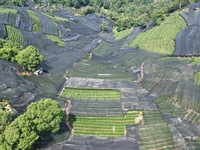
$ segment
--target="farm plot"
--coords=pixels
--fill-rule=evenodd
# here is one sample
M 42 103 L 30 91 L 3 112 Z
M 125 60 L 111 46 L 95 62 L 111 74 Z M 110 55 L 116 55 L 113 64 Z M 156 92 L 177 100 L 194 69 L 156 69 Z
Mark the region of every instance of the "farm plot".
M 57 23 L 50 18 L 44 15 L 38 11 L 35 11 L 35 12 L 38 16 L 40 20 L 41 28 L 41 32 L 47 34 L 51 34 L 57 36 L 58 36 L 58 27 Z
M 72 109 L 71 107 L 70 114 L 72 114 L 78 116 L 113 116 L 117 115 L 121 116 L 123 115 L 122 106 L 122 105 L 119 99 L 112 100 L 106 99 L 107 100 L 100 99 L 102 100 L 96 99 L 72 99 L 71 102 Z
M 144 111 L 144 125 L 142 125 L 138 126 L 138 131 L 140 136 L 139 147 L 141 150 L 160 149 L 158 150 L 165 149 L 170 149 L 170 150 L 174 149 L 178 149 L 180 147 L 173 141 L 172 136 L 172 134 L 169 129 L 166 122 L 164 121 L 160 112 L 158 111 Z
M 169 96 L 162 96 L 158 98 L 154 101 L 159 105 L 160 109 L 160 111 L 163 113 L 167 113 L 173 115 L 178 115 L 182 117 L 183 117 L 187 114 L 187 110 L 179 105 L 179 104 L 174 101 L 173 102 L 173 98 Z
M 117 28 L 114 28 L 113 31 L 115 39 L 116 40 L 120 40 L 121 39 L 132 32 L 133 30 L 133 28 L 127 29 L 119 32 L 115 29 Z
M 74 134 L 92 136 L 97 136 L 110 137 L 114 137 L 125 136 L 126 134 L 126 125 L 131 124 L 135 124 L 135 118 L 142 115 L 142 112 L 136 111 L 128 111 L 126 115 L 127 116 L 98 116 L 94 117 L 88 116 L 69 116 L 69 121 L 73 128 L 73 132 Z
M 150 71 L 146 70 L 149 71 L 145 75 L 146 79 L 145 77 L 144 80 L 141 81 L 141 86 L 147 90 L 156 94 L 159 94 L 166 93 L 170 94 L 174 92 L 177 86 L 176 81 L 180 76 L 180 75 L 175 69 L 167 67 L 162 67 L 164 68 L 156 68 L 154 72 L 153 69 Z
M 16 28 L 9 25 L 6 25 L 7 32 L 8 38 L 7 36 L 8 40 L 9 40 L 15 43 L 22 45 L 23 43 L 23 36 L 20 30 Z
M 52 41 L 57 43 L 59 47 L 60 46 L 64 46 L 65 42 L 60 40 L 57 36 L 46 34 L 46 37 Z
M 41 31 L 40 26 L 41 28 L 40 20 L 36 13 L 32 10 L 27 10 L 31 17 L 32 21 L 32 31 L 35 32 L 40 32 Z
M 67 89 L 66 87 L 62 93 L 62 95 L 67 97 L 74 98 L 91 98 L 96 99 L 94 98 L 99 99 L 119 99 L 120 97 L 120 91 L 116 90 L 106 89 L 85 89 L 75 88 L 71 88 L 67 87 Z
M 196 123 L 199 125 L 200 125 L 200 114 L 193 111 L 189 112 L 186 116 L 186 119 L 189 121 Z
M 185 149 L 192 150 L 199 150 L 200 148 L 200 140 L 199 142 L 198 138 L 200 134 L 199 126 L 197 124 L 191 123 L 191 122 L 184 119 L 181 119 L 181 121 L 173 121 L 172 122 L 177 131 L 176 131 L 180 136 L 181 134 L 181 137 L 184 142 L 185 143 L 182 143 Z M 180 139 L 175 139 L 175 141 L 178 140 Z M 174 120 L 174 119 L 175 118 L 171 119 Z M 180 120 L 180 118 L 178 119 Z
M 168 54 L 172 54 L 175 46 L 174 40 L 176 36 L 180 31 L 182 28 L 186 26 L 186 24 L 184 20 L 180 17 L 178 13 L 174 13 L 174 14 L 167 17 L 166 18 L 164 22 L 159 26 L 157 26 L 152 29 L 148 30 L 145 32 L 139 34 L 130 45 L 131 46 L 139 47 L 139 48 L 154 52 Z
M 177 102 L 182 106 L 190 109 L 194 109 L 196 112 L 200 112 L 200 111 L 199 107 L 200 109 L 199 97 L 198 99 L 199 95 L 199 93 L 198 95 L 200 89 L 198 84 L 194 84 L 193 82 L 183 82 L 179 83 L 176 90 L 175 95 L 174 95 Z

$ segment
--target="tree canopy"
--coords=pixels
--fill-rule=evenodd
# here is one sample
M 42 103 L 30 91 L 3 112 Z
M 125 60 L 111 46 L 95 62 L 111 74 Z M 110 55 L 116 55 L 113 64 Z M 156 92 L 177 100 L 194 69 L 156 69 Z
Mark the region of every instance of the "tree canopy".
M 5 128 L 5 123 L 9 123 L 9 120 L 3 119 L 0 120 L 0 123 L 3 122 L 2 134 L 0 131 L 0 149 L 6 149 L 10 150 L 15 149 L 17 150 L 22 149 L 24 150 L 32 148 L 31 147 L 39 138 L 44 136 L 49 133 L 53 133 L 57 132 L 60 128 L 60 124 L 61 122 L 64 118 L 64 113 L 59 107 L 58 102 L 54 101 L 49 98 L 39 100 L 41 101 L 31 103 L 27 108 L 27 111 L 23 114 L 18 117 L 11 123 Z M 2 113 L 0 110 L 0 114 Z M 3 118 L 7 118 L 9 117 L 5 117 Z M 3 115 L 6 116 L 6 114 Z
M 35 71 L 38 64 L 39 65 L 43 60 L 43 56 L 39 53 L 38 49 L 33 46 L 28 46 L 28 47 L 19 52 L 16 56 L 16 61 L 25 69 L 31 71 Z

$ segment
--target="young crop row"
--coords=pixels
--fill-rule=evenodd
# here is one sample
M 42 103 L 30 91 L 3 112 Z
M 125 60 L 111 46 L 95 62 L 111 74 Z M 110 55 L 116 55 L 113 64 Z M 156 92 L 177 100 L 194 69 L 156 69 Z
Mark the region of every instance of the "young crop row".
M 106 99 L 119 99 L 120 97 L 120 91 L 107 89 L 89 89 L 73 88 L 65 88 L 65 89 L 62 94 L 63 96 L 75 98 L 89 98 Z
M 162 119 L 162 116 L 160 112 L 158 111 L 144 111 L 144 125 L 140 125 L 138 128 L 138 132 L 141 140 L 139 141 L 139 145 L 140 149 L 166 149 L 166 148 L 170 149 L 174 149 L 173 147 L 177 144 L 175 143 L 174 143 L 171 137 L 172 137 L 172 135 L 168 127 L 166 122 Z
M 45 15 L 55 21 L 68 21 L 68 19 L 66 18 L 61 17 L 57 16 L 53 16 L 42 12 L 43 15 Z
M 69 116 L 68 122 L 72 125 L 74 134 L 83 135 L 89 135 L 102 136 L 109 137 L 124 136 L 126 133 L 126 128 L 125 128 L 127 124 L 135 124 L 135 118 L 142 114 L 138 111 L 132 111 L 134 112 L 129 111 L 128 113 L 127 111 L 126 117 L 120 116 Z
M 113 31 L 115 39 L 116 40 L 122 39 L 124 37 L 133 31 L 133 28 L 128 29 L 118 32 L 116 28 L 114 28 Z
M 197 84 L 189 83 L 188 84 L 184 83 L 182 84 L 180 84 L 177 89 L 176 97 L 176 101 L 182 106 L 190 109 L 194 109 L 196 112 L 200 112 L 200 103 L 198 98 L 199 94 L 198 95 L 199 91 L 199 86 Z
M 57 43 L 59 47 L 60 46 L 62 46 L 66 43 L 65 42 L 61 40 L 56 36 L 48 34 L 46 34 L 46 37 L 50 40 Z
M 184 20 L 179 16 L 180 15 L 176 13 L 172 15 L 167 17 L 166 17 L 165 21 L 159 26 L 154 27 L 154 28 L 147 31 L 139 34 L 134 40 L 131 44 L 131 46 L 135 46 L 143 49 L 155 52 L 167 54 L 172 54 L 172 53 L 174 49 L 174 40 L 176 36 L 180 31 L 182 28 L 186 26 L 186 24 Z
M 7 8 L 0 7 L 0 14 L 6 13 L 10 13 L 17 14 L 19 12 L 15 9 Z
M 32 31 L 35 32 L 40 32 L 41 31 L 41 27 L 40 20 L 36 13 L 32 10 L 27 10 L 31 17 L 32 21 Z
M 23 45 L 23 36 L 20 30 L 16 28 L 9 25 L 6 25 L 7 35 L 8 36 L 7 39 L 13 42 L 18 44 Z
M 157 98 L 155 102 L 158 104 L 160 108 L 163 113 L 166 113 L 174 115 L 178 115 L 183 117 L 185 116 L 187 112 L 186 112 L 187 110 L 183 107 L 182 107 L 177 103 L 174 101 L 173 102 L 173 98 L 168 96 L 162 96 L 158 98 Z
M 187 116 L 186 118 L 188 118 L 186 119 L 192 122 L 196 123 L 200 125 L 200 114 L 193 111 L 191 111 Z

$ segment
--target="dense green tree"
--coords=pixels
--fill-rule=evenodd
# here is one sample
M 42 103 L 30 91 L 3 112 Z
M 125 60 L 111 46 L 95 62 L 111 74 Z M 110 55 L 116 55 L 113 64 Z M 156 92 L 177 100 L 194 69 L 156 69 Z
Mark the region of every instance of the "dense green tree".
M 160 25 L 160 24 L 165 18 L 165 12 L 164 11 L 160 9 L 157 9 L 153 11 L 150 15 L 152 20 L 155 21 L 156 25 Z
M 11 120 L 11 116 L 9 112 L 4 111 L 0 109 L 0 117 L 1 115 L 0 120 L 0 134 L 2 134 L 6 127 L 6 126 L 10 124 Z
M 23 150 L 30 149 L 31 147 L 39 138 L 44 136 L 49 133 L 53 133 L 57 132 L 60 128 L 60 124 L 62 120 L 63 120 L 65 115 L 63 111 L 59 108 L 58 102 L 51 100 L 53 99 L 46 98 L 48 99 L 43 99 L 37 102 L 35 102 L 29 105 L 26 112 L 15 119 L 11 124 L 7 125 L 7 126 L 2 134 L 0 134 L 0 149 L 8 149 L 12 150 L 14 149 L 19 150 Z
M 15 61 L 15 57 L 18 53 L 18 52 L 22 50 L 23 47 L 17 44 L 11 42 L 1 41 L 0 44 L 1 42 L 0 47 L 1 47 L 0 50 L 0 58 L 1 58 L 11 61 Z
M 37 66 L 43 61 L 43 56 L 39 53 L 38 49 L 33 46 L 28 46 L 27 48 L 19 52 L 16 57 L 16 61 L 25 69 L 31 71 L 35 71 Z

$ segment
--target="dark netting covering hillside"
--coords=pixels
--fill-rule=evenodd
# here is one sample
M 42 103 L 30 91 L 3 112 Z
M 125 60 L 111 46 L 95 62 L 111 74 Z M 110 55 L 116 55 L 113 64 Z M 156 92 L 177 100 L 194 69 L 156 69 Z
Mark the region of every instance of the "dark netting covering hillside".
M 18 14 L 10 13 L 3 13 L 5 14 L 0 14 L 0 23 L 3 24 L 7 24 L 17 27 L 19 26 L 19 22 L 18 24 L 17 20 L 19 17 L 19 15 Z
M 174 141 L 179 145 L 179 148 L 184 149 L 193 149 L 197 150 L 200 149 L 200 140 L 199 142 L 198 137 L 200 134 L 200 126 L 197 126 L 197 125 L 186 120 L 182 118 L 176 116 L 164 115 L 164 119 L 169 123 L 168 125 L 171 132 L 172 132 Z
M 23 30 L 31 31 L 32 27 L 31 18 L 29 14 L 25 8 L 21 7 L 10 6 L 5 8 L 9 8 L 16 9 L 18 12 L 16 20 L 15 28 L 16 27 Z
M 5 24 L 10 24 L 21 29 L 23 36 L 23 42 L 24 46 L 32 45 L 38 48 L 39 52 L 44 56 L 44 61 L 41 65 L 45 71 L 43 75 L 39 76 L 31 75 L 25 79 L 19 75 L 17 69 L 18 67 L 4 60 L 0 60 L 0 73 L 1 79 L 0 84 L 1 96 L 7 96 L 11 100 L 11 104 L 18 109 L 39 97 L 41 98 L 50 97 L 58 101 L 64 111 L 68 100 L 71 102 L 71 109 L 69 114 L 80 116 L 112 116 L 116 115 L 123 116 L 126 111 L 131 110 L 144 110 L 144 122 L 135 128 L 127 127 L 127 136 L 115 138 L 86 137 L 75 135 L 70 138 L 63 136 L 58 137 L 53 145 L 48 141 L 45 147 L 50 150 L 63 150 L 67 149 L 84 150 L 112 149 L 121 150 L 138 150 L 138 145 L 144 149 L 152 148 L 153 149 L 158 146 L 158 149 L 166 146 L 172 149 L 179 149 L 187 147 L 187 144 L 194 145 L 200 144 L 192 139 L 186 139 L 185 135 L 195 136 L 199 136 L 199 116 L 200 108 L 199 93 L 200 85 L 194 82 L 194 75 L 200 67 L 191 64 L 189 59 L 174 58 L 170 58 L 164 55 L 144 51 L 137 48 L 126 47 L 138 33 L 144 29 L 138 27 L 126 37 L 116 42 L 113 39 L 112 34 L 100 33 L 102 21 L 107 22 L 109 32 L 112 25 L 109 21 L 95 15 L 91 15 L 84 17 L 73 16 L 64 11 L 58 14 L 63 17 L 65 14 L 69 21 L 54 21 L 41 13 L 36 11 L 41 21 L 42 33 L 34 33 L 30 32 L 30 18 L 24 8 L 15 8 L 19 11 L 18 15 L 12 14 L 0 14 L 0 19 L 2 18 L 0 29 L 1 36 L 5 36 Z M 92 99 L 70 98 L 59 95 L 61 89 L 66 87 L 101 89 L 112 89 L 119 90 L 121 94 L 119 99 Z M 197 26 L 184 28 L 177 37 L 175 54 L 197 54 L 198 49 L 191 52 L 187 49 L 198 48 L 199 30 Z M 59 46 L 57 42 L 50 41 L 43 33 L 58 35 L 58 27 L 61 31 L 61 38 L 64 42 L 63 46 Z M 193 26 L 199 15 L 193 12 L 190 17 L 190 13 L 185 13 Z M 180 118 L 182 122 L 178 123 L 171 122 L 171 114 L 175 115 Z M 190 122 L 183 121 L 183 118 L 189 118 Z M 64 130 L 63 134 L 68 135 L 69 131 Z M 170 115 L 169 119 L 165 116 L 163 121 L 163 115 Z M 150 141 L 148 137 L 154 137 Z M 186 126 L 187 131 L 182 128 Z M 194 113 L 189 114 L 189 110 Z M 62 126 L 63 130 L 67 126 Z M 159 143 L 158 139 L 163 139 Z M 182 143 L 178 141 L 186 140 Z M 22 22 L 21 28 L 19 22 Z M 197 18 L 192 17 L 194 14 Z M 147 141 L 151 144 L 146 144 Z M 182 135 L 180 137 L 179 131 Z
M 194 10 L 199 8 L 200 6 L 200 2 L 198 2 L 191 4 L 190 9 L 190 10 Z
M 69 141 L 66 141 L 52 145 L 50 148 L 46 148 L 46 150 L 118 150 L 139 150 L 138 143 L 137 145 L 137 140 L 134 138 L 128 138 L 124 137 L 112 139 L 112 138 L 94 137 L 75 136 Z
M 183 28 L 179 33 L 176 38 L 176 43 L 175 50 L 173 54 L 176 55 L 184 56 L 185 55 L 200 55 L 200 19 L 200 12 L 198 11 L 191 11 L 189 12 L 185 12 L 181 13 L 181 15 L 185 20 L 187 23 L 188 27 Z
M 4 38 L 3 39 L 7 37 L 7 34 L 6 29 L 4 24 L 0 24 L 0 38 Z
M 41 32 L 46 34 L 50 34 L 58 36 L 58 28 L 56 23 L 51 19 L 43 14 L 36 10 L 35 11 L 39 18 L 41 23 Z
M 10 101 L 11 105 L 15 108 L 20 109 L 26 106 L 32 101 L 34 100 L 36 96 L 41 94 L 41 91 L 37 89 L 33 83 L 25 79 L 19 75 L 18 66 L 4 60 L 0 59 L 0 82 L 0 92 L 1 98 L 3 97 L 7 97 Z
M 149 101 L 147 97 L 148 91 L 141 89 L 137 83 L 132 83 L 125 80 L 117 80 L 101 79 L 79 78 L 69 78 L 66 83 L 66 87 L 71 87 L 93 89 L 112 89 L 119 90 L 121 94 L 119 99 L 107 100 L 101 99 L 103 100 L 93 99 L 71 99 L 71 103 L 72 107 L 70 113 L 74 115 L 87 116 L 97 116 L 95 115 L 105 116 L 110 115 L 108 116 L 122 115 L 128 110 L 136 110 L 140 109 L 147 110 L 157 110 L 157 106 L 151 101 Z

